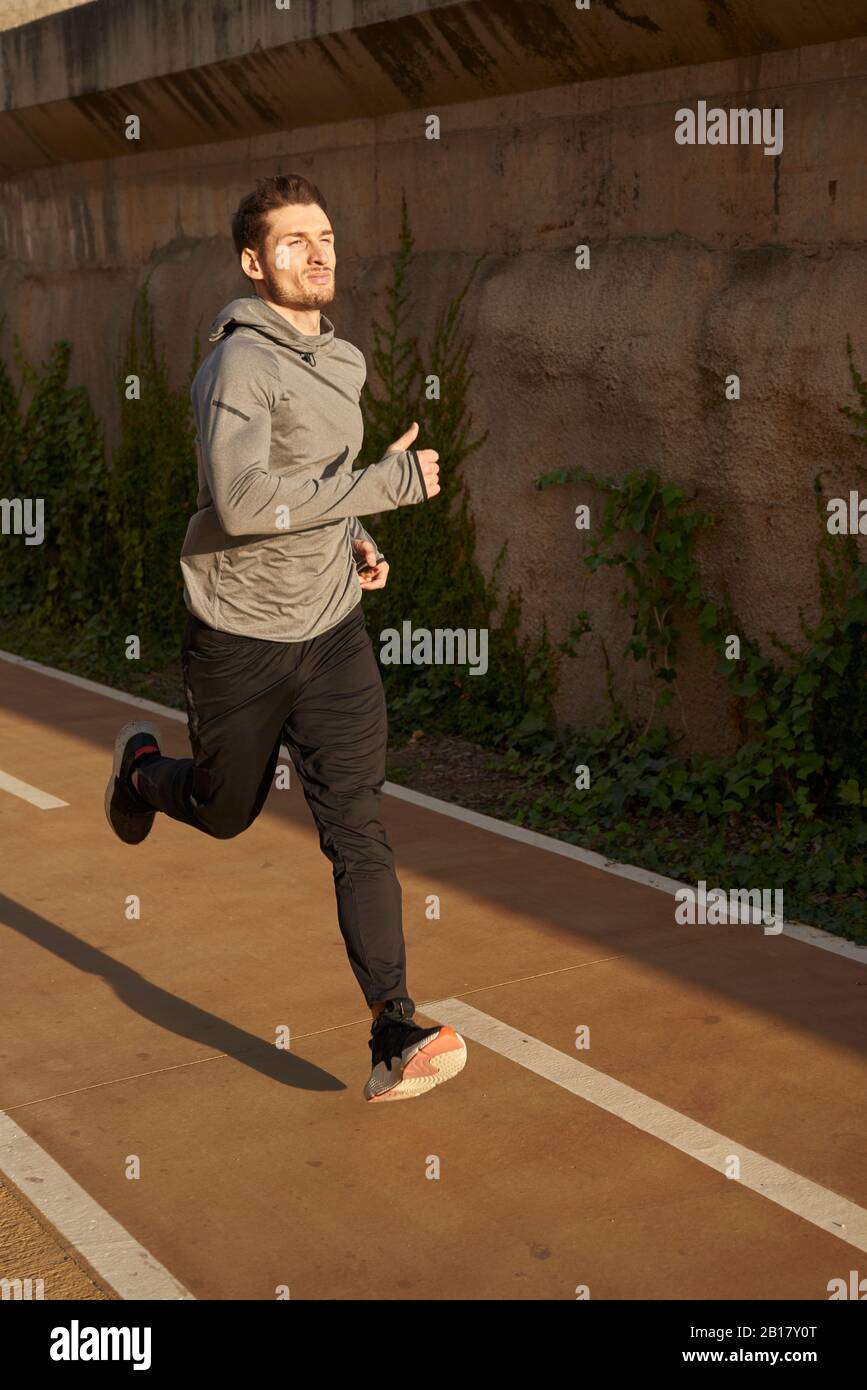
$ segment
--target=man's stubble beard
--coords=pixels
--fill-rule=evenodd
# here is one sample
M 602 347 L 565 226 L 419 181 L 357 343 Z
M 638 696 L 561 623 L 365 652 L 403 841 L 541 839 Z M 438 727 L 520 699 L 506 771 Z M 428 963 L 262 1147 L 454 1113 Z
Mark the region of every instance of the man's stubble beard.
M 283 287 L 269 269 L 263 267 L 263 278 L 262 283 L 270 300 L 281 307 L 293 309 L 320 308 L 332 302 L 335 291 L 335 272 L 331 270 L 331 278 L 327 284 L 314 286 L 292 293 Z

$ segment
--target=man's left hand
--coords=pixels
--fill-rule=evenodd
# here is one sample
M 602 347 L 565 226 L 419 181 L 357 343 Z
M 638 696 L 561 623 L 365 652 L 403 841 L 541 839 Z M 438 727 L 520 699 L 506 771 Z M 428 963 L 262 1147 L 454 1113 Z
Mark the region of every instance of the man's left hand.
M 386 586 L 389 568 L 388 562 L 384 560 L 376 561 L 376 549 L 370 542 L 362 540 L 353 540 L 352 544 L 356 562 L 363 562 L 361 568 L 357 570 L 360 585 L 363 590 L 380 589 Z

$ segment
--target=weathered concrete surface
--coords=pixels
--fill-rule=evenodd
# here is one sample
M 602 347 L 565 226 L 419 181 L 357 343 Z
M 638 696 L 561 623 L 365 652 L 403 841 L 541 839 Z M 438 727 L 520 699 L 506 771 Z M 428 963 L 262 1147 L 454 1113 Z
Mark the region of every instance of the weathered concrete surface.
M 24 342 L 37 357 L 60 335 L 74 341 L 73 377 L 88 384 L 112 440 L 118 415 L 109 367 L 127 329 L 135 289 L 149 276 L 159 332 L 171 346 L 178 381 L 189 363 L 193 339 L 229 297 L 244 290 L 228 240 L 228 217 L 256 175 L 283 170 L 308 173 L 324 188 L 338 236 L 337 330 L 368 353 L 397 244 L 401 193 L 406 188 L 418 258 L 411 277 L 423 345 L 444 302 L 461 287 L 474 259 L 483 258 L 466 303 L 466 327 L 476 335 L 472 354 L 474 427 L 492 433 L 466 466 L 485 566 L 509 538 L 506 583 L 524 575 L 527 630 L 537 630 L 544 615 L 559 639 L 578 608 L 587 607 L 613 658 L 625 701 L 638 713 L 650 706 L 643 668 L 620 656 L 629 623 L 612 601 L 610 576 L 585 577 L 579 561 L 589 542 L 573 525 L 574 505 L 594 499 L 586 489 L 533 490 L 532 479 L 546 469 L 580 461 L 610 477 L 644 466 L 695 485 L 721 522 L 701 556 L 710 589 L 727 584 L 746 630 L 799 641 L 798 608 L 815 613 L 813 474 L 824 468 L 829 496 L 846 495 L 863 454 L 838 406 L 851 401 L 844 342 L 850 331 L 861 370 L 867 369 L 867 170 L 867 39 L 861 38 L 719 62 L 557 86 L 246 138 L 33 171 L 5 183 L 1 234 L 0 311 Z M 755 147 L 677 146 L 674 112 L 702 98 L 717 104 L 784 108 L 784 149 L 775 159 Z M 692 746 L 725 748 L 734 737 L 721 684 L 689 638 L 681 663 L 685 715 Z M 566 665 L 560 707 L 563 717 L 584 726 L 605 716 L 600 648 L 591 638 L 581 661 Z M 854 7 L 792 4 L 784 12 L 817 22 L 854 14 Z M 722 382 L 730 371 L 741 376 L 742 400 L 725 402 Z M 425 116 L 434 108 L 442 118 L 441 141 L 424 139 Z M 574 246 L 585 241 L 593 248 L 590 271 L 574 269 Z M 625 35 L 648 33 L 618 20 Z
M 87 2 L 87 0 L 0 0 L 0 31 L 28 24 L 63 10 L 69 9 Z
M 578 11 L 570 0 L 329 0 L 279 11 L 271 0 L 248 0 L 236 5 L 178 5 L 176 0 L 100 0 L 0 36 L 4 98 L 0 121 L 1 174 L 81 159 L 101 159 L 359 117 L 369 117 L 610 76 L 750 55 L 852 37 L 864 32 L 863 0 L 654 0 L 652 16 L 613 0 L 595 0 L 589 11 Z M 131 113 L 141 119 L 140 139 L 128 140 L 125 122 Z

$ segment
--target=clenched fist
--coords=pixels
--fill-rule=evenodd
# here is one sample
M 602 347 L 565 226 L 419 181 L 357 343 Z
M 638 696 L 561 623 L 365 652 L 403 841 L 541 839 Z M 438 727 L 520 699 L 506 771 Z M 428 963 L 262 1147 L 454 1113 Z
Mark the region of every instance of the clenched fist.
M 389 567 L 388 562 L 384 560 L 377 562 L 376 557 L 376 549 L 370 542 L 362 540 L 352 540 L 352 546 L 355 558 L 358 577 L 361 588 L 367 590 L 384 588 L 387 582 Z

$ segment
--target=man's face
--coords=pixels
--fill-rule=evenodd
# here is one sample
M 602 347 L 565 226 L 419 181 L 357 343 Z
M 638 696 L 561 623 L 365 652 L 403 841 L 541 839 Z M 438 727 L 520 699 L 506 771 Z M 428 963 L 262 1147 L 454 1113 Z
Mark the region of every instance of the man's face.
M 334 233 L 326 214 L 318 205 L 289 204 L 269 212 L 261 255 L 246 249 L 241 257 L 244 272 L 260 283 L 271 302 L 287 308 L 319 308 L 333 301 L 335 293 L 335 256 Z

